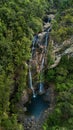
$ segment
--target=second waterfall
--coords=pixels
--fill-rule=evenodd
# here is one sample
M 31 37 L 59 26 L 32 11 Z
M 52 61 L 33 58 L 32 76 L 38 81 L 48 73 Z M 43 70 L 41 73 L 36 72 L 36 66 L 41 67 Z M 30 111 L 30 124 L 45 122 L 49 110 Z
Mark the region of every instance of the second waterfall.
M 47 51 L 47 47 L 49 42 L 49 33 L 51 29 L 51 28 L 52 27 L 48 26 L 45 32 L 45 29 L 44 31 L 40 33 L 35 35 L 32 41 L 31 54 L 32 52 L 31 56 L 32 55 L 30 60 L 29 63 L 29 86 L 32 91 L 33 95 L 33 99 L 34 98 L 38 95 L 36 94 L 41 94 L 43 93 L 45 89 L 44 88 L 44 81 L 42 77 L 43 77 L 43 74 L 45 66 L 45 59 Z M 38 80 L 38 74 L 39 76 L 40 74 L 39 78 L 40 77 Z

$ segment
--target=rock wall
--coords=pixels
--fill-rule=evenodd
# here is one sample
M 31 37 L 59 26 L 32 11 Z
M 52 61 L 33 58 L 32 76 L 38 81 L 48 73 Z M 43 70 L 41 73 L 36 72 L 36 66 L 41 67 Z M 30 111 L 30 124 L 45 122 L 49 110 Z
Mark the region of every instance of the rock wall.
M 54 55 L 55 59 L 53 64 L 48 68 L 50 69 L 56 67 L 59 63 L 63 55 L 67 55 L 70 56 L 68 57 L 73 56 L 73 36 L 71 36 L 71 38 L 66 40 L 62 43 L 61 44 L 60 46 L 58 43 L 54 43 L 54 42 L 52 39 L 51 42 L 53 46 L 52 51 Z

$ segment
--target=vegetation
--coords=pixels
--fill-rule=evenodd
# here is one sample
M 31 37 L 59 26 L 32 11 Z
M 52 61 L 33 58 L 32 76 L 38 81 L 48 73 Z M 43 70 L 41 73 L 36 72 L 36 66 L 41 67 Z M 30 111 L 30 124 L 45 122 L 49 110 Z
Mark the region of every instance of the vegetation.
M 45 81 L 49 83 L 52 82 L 55 84 L 55 107 L 53 111 L 54 112 L 47 116 L 49 117 L 48 118 L 46 122 L 45 122 L 43 126 L 43 130 L 73 130 L 73 56 L 65 55 L 66 56 L 62 56 L 62 58 L 58 66 L 55 68 L 49 70 L 49 68 L 47 71 Z M 57 0 L 53 0 L 53 7 L 56 8 L 57 8 L 58 13 L 56 15 L 55 20 L 53 20 L 52 25 L 53 28 L 51 34 L 52 39 L 53 37 L 54 42 L 60 45 L 63 41 L 69 39 L 72 35 L 73 37 L 73 28 L 72 30 L 73 22 L 73 8 L 72 10 L 73 5 L 73 1 L 63 0 L 61 1 Z M 49 60 L 51 59 L 48 59 L 48 67 L 49 65 Z
M 47 8 L 47 4 L 46 0 L 37 0 L 39 1 L 33 0 L 34 1 L 28 0 L 15 0 L 17 1 L 11 0 L 0 0 L 0 129 L 3 130 L 21 130 L 23 129 L 21 125 L 17 123 L 17 109 L 15 107 L 16 102 L 18 102 L 24 89 L 26 89 L 27 84 L 27 73 L 28 71 L 27 62 L 29 59 L 31 55 L 30 54 L 30 48 L 33 35 L 42 30 L 42 19 L 45 14 L 45 12 Z
M 55 43 L 59 43 L 60 44 L 65 40 L 71 37 L 72 34 L 73 36 L 73 27 L 72 29 L 73 23 L 73 2 L 70 0 L 71 1 L 66 0 L 68 1 L 61 0 L 63 1 L 58 1 L 57 3 L 57 1 L 53 4 L 55 4 L 55 7 L 57 7 L 57 11 L 58 11 L 56 15 L 55 20 L 53 20 L 52 24 L 53 28 L 51 33 L 52 37 L 55 42 Z
M 19 123 L 18 122 L 18 109 L 16 108 L 16 104 L 19 100 L 21 96 L 24 89 L 27 89 L 27 79 L 28 67 L 27 63 L 31 56 L 30 49 L 33 36 L 42 30 L 43 24 L 42 20 L 46 13 L 51 9 L 56 10 L 56 18 L 52 23 L 52 28 L 51 36 L 54 41 L 60 44 L 65 40 L 73 35 L 73 0 L 21 0 L 0 0 L 0 130 L 24 130 L 23 126 Z M 73 130 L 73 88 L 72 90 L 73 83 L 72 78 L 73 80 L 73 57 L 64 56 L 61 61 L 59 65 L 54 69 L 50 70 L 47 70 L 46 80 L 48 83 L 53 81 L 55 83 L 56 99 L 56 104 L 54 112 L 49 116 L 43 127 L 44 130 L 57 130 L 55 129 L 64 130 Z M 54 62 L 51 58 L 51 53 L 48 53 L 48 58 L 50 59 L 50 63 L 48 59 L 48 65 L 49 65 Z M 41 80 L 45 80 L 43 78 L 44 76 L 43 75 Z M 51 45 L 50 48 L 51 50 Z
M 42 129 L 47 130 L 54 130 L 56 129 L 61 130 L 65 129 L 66 130 L 72 130 L 73 128 L 73 66 L 72 68 L 73 62 L 73 57 L 68 58 L 68 56 L 63 56 L 59 64 L 55 69 L 49 70 L 48 71 L 47 78 L 48 82 L 53 82 L 55 85 L 55 91 L 56 95 L 54 96 L 56 96 L 55 103 L 55 108 L 52 114 L 49 115 L 48 119 L 44 125 L 44 128 Z

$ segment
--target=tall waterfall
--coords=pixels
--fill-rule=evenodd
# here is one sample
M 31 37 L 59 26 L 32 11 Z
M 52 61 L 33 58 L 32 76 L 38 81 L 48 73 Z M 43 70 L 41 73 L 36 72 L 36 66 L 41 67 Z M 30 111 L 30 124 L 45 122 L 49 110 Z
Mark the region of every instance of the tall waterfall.
M 50 26 L 47 30 L 45 38 L 45 51 L 46 53 L 46 49 L 48 45 L 48 44 L 49 32 L 51 31 L 51 27 Z
M 48 40 L 49 34 L 49 28 L 46 33 L 45 40 L 45 52 L 46 52 L 48 44 Z
M 49 33 L 51 29 L 51 27 L 49 27 L 46 29 L 46 33 L 44 29 L 44 31 L 45 33 L 42 32 L 41 34 L 43 34 L 43 37 L 40 36 L 42 35 L 37 34 L 33 37 L 32 44 L 32 48 L 31 49 L 32 53 L 31 60 L 29 63 L 29 73 L 30 85 L 30 89 L 31 89 L 33 93 L 33 96 L 35 99 L 36 95 L 35 90 L 33 86 L 34 84 L 32 82 L 32 72 L 34 76 L 34 67 L 37 68 L 37 73 L 38 71 L 40 73 L 40 77 L 39 88 L 39 92 L 41 95 L 44 91 L 44 84 L 42 79 L 43 75 L 43 72 L 45 60 L 45 56 L 47 49 L 48 43 Z M 30 67 L 32 64 L 32 70 L 31 72 Z M 44 39 L 45 37 L 45 42 L 43 43 L 44 40 L 41 39 Z M 49 23 L 49 20 L 48 21 Z M 37 67 L 36 66 L 37 64 Z
M 30 87 L 33 93 L 33 97 L 35 98 L 36 96 L 35 91 L 32 84 L 32 75 L 29 67 L 29 75 Z
M 44 57 L 43 57 L 41 65 L 41 71 L 44 67 Z
M 46 48 L 48 44 L 48 31 L 46 34 L 45 44 Z
M 43 93 L 44 91 L 44 85 L 42 81 L 42 71 L 44 67 L 44 56 L 41 63 L 41 67 L 40 78 L 39 89 L 39 93 Z
M 48 44 L 49 30 L 50 32 L 51 28 L 48 28 L 46 32 L 45 41 L 45 52 L 46 52 Z M 44 85 L 41 79 L 42 74 L 41 74 L 40 75 L 40 80 L 39 93 L 43 93 L 44 91 Z M 44 67 L 44 60 L 45 60 L 43 56 L 41 64 L 41 72 L 40 73 L 42 73 L 42 71 Z
M 30 65 L 31 66 L 29 62 L 29 77 L 30 83 L 30 87 L 33 93 L 33 98 L 37 97 L 36 96 L 35 90 L 32 83 L 32 73 L 30 69 Z M 38 39 L 38 35 L 35 35 L 32 41 L 32 53 L 31 62 L 33 60 L 33 56 L 35 51 L 35 44 L 37 44 Z
M 30 83 L 30 87 L 33 91 L 32 81 L 32 77 L 31 72 L 29 67 L 29 79 Z
M 42 81 L 40 81 L 39 86 L 39 92 L 41 95 L 44 91 L 44 85 Z

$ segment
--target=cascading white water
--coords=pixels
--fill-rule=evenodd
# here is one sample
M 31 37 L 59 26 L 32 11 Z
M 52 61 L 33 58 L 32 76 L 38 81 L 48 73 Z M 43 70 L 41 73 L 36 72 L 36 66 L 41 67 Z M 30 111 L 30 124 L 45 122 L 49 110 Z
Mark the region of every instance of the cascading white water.
M 30 84 L 30 88 L 33 89 L 32 82 L 32 77 L 31 72 L 29 67 L 29 78 Z
M 39 93 L 43 93 L 44 91 L 44 85 L 41 80 L 42 74 L 42 73 L 40 73 L 40 84 L 38 85 L 40 85 L 39 89 Z M 43 57 L 41 65 L 41 72 L 42 72 L 42 71 L 44 67 L 44 57 Z
M 43 57 L 41 66 L 40 79 L 39 88 L 39 92 L 40 94 L 44 93 L 44 85 L 42 79 L 43 75 L 42 71 L 44 66 L 44 59 Z
M 36 98 L 36 94 L 34 88 L 33 91 L 33 98 Z
M 41 71 L 44 67 L 44 57 L 43 57 L 41 65 Z
M 30 68 L 30 65 L 29 68 L 29 77 L 30 83 L 30 87 L 33 93 L 33 98 L 37 97 L 36 96 L 36 95 L 32 82 L 32 76 Z M 38 35 L 35 35 L 32 41 L 32 55 L 31 60 L 32 62 L 33 55 L 35 48 L 35 44 L 37 43 L 38 39 Z
M 49 32 L 51 31 L 51 27 L 50 26 L 47 30 L 46 34 L 45 38 L 46 36 L 45 41 L 45 52 L 46 52 L 48 44 Z
M 40 117 L 43 111 L 44 112 L 49 106 L 49 102 L 47 102 L 45 101 L 45 97 L 44 97 L 46 92 L 45 89 L 43 79 L 43 75 L 44 77 L 43 72 L 45 61 L 45 55 L 47 51 L 48 41 L 50 29 L 49 27 L 48 29 L 44 30 L 44 34 L 45 35 L 41 36 L 39 34 L 34 36 L 32 43 L 32 47 L 31 52 L 32 50 L 32 56 L 30 61 L 29 62 L 29 77 L 30 83 L 29 81 L 30 85 L 30 89 L 31 89 L 33 93 L 33 97 L 31 99 L 31 103 L 27 104 L 27 110 L 31 116 L 33 115 L 36 119 Z M 38 84 L 37 90 L 34 89 L 34 84 L 36 87 L 36 83 L 37 83 L 36 81 L 37 77 L 35 77 L 35 75 L 36 73 L 37 75 L 37 72 L 40 73 L 39 77 L 40 75 L 39 80 L 40 80 Z M 35 82 L 33 80 L 32 82 L 33 78 L 32 79 L 33 75 L 35 78 L 34 78 Z M 45 37 L 45 41 L 44 43 L 44 39 Z M 36 92 L 38 93 L 36 96 Z M 42 31 L 41 35 L 43 33 Z M 31 69 L 32 66 L 32 71 Z M 35 70 L 36 67 L 36 72 Z M 45 49 L 46 47 L 46 51 Z M 36 63 L 37 61 L 37 65 Z
M 38 35 L 35 35 L 32 41 L 32 46 L 33 44 L 32 48 L 32 52 L 35 48 L 35 44 L 37 43 L 38 39 Z
M 33 93 L 33 97 L 35 98 L 36 96 L 32 83 L 32 75 L 29 67 L 29 75 L 30 87 Z
M 43 55 L 40 67 L 40 78 L 39 89 L 39 93 L 43 93 L 44 89 L 44 84 L 42 82 L 42 71 L 44 67 L 44 61 L 45 59 L 43 54 L 42 53 L 42 57 Z M 37 46 L 39 39 L 37 34 L 36 34 L 33 39 L 32 42 L 32 47 L 31 51 L 32 49 L 32 53 L 31 62 L 32 62 L 35 56 L 35 51 L 36 53 Z M 46 31 L 45 40 L 44 46 L 45 44 L 44 52 L 46 53 L 47 48 L 48 44 L 49 33 L 51 29 L 52 28 L 48 28 Z M 32 73 L 31 75 L 32 71 L 31 72 L 29 68 L 29 72 L 30 84 L 30 88 L 31 88 L 33 93 L 33 97 L 36 97 L 35 90 L 32 83 Z M 30 62 L 29 65 L 31 66 Z
M 45 45 L 45 52 L 47 50 L 48 42 L 48 31 L 46 34 Z
M 40 85 L 39 89 L 39 93 L 43 93 L 44 91 L 44 85 L 40 80 L 40 84 L 38 85 Z
M 35 51 L 36 47 L 35 47 L 38 41 L 38 35 L 36 35 L 33 37 L 32 44 L 32 58 L 33 58 Z
M 51 27 L 47 29 L 45 41 L 45 52 L 46 52 L 48 44 L 48 41 L 49 33 L 51 29 Z M 40 83 L 39 92 L 42 93 L 44 92 L 44 85 L 41 80 L 41 74 L 40 75 Z M 41 73 L 42 71 L 44 67 L 44 56 L 41 63 Z

